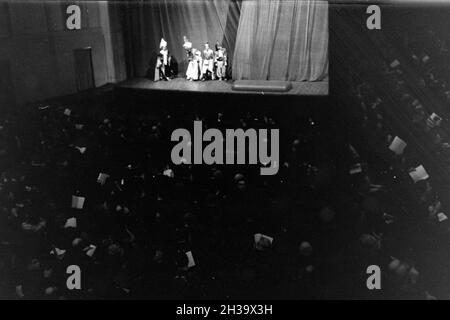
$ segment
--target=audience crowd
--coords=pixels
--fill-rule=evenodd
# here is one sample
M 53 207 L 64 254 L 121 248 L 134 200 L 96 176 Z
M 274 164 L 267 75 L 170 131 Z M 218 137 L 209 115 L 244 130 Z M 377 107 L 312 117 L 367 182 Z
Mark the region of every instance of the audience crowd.
M 386 242 L 388 233 L 383 233 L 384 251 L 394 257 L 403 257 L 403 259 L 394 259 L 388 268 L 403 277 L 409 273 L 410 277 L 420 279 L 427 298 L 436 298 L 429 292 L 433 291 L 437 296 L 448 299 L 448 250 L 449 226 L 447 214 L 448 202 L 448 179 L 450 140 L 448 119 L 450 91 L 448 81 L 448 46 L 443 35 L 431 28 L 420 32 L 409 33 L 404 30 L 390 31 L 373 36 L 372 45 L 377 44 L 384 48 L 380 55 L 374 55 L 373 63 L 355 62 L 352 72 L 354 83 L 345 100 L 355 124 L 354 130 L 362 135 L 351 134 L 350 140 L 357 148 L 362 160 L 367 166 L 367 179 L 383 186 L 376 191 L 377 197 L 384 206 L 393 205 L 392 209 L 383 213 L 389 225 L 395 226 L 395 236 L 391 242 Z M 403 260 L 407 267 L 402 266 Z

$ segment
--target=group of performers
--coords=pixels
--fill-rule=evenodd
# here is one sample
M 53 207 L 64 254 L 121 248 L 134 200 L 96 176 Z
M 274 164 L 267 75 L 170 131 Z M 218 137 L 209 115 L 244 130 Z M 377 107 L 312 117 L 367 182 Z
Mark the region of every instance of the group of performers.
M 205 43 L 203 52 L 194 48 L 185 35 L 183 47 L 185 49 L 188 62 L 186 73 L 186 79 L 190 81 L 195 81 L 199 80 L 203 81 L 208 80 L 217 80 L 221 81 L 226 79 L 227 55 L 226 49 L 216 42 L 214 52 L 210 47 L 208 42 Z M 174 76 L 171 66 L 171 57 L 167 48 L 167 42 L 163 39 L 161 39 L 160 46 L 160 51 L 157 58 L 155 73 L 155 81 L 163 80 L 170 81 L 170 77 Z

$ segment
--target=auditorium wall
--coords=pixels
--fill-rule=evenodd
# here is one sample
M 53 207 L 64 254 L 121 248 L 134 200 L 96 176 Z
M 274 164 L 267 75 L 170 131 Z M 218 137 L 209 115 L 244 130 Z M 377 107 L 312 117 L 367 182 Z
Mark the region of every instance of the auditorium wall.
M 90 47 L 92 51 L 92 61 L 95 87 L 98 87 L 110 82 L 120 81 L 126 78 L 124 52 L 119 9 L 117 5 L 104 2 L 81 2 L 75 1 L 29 2 L 10 0 L 11 1 L 0 1 L 0 63 L 12 79 L 1 81 L 0 86 L 9 86 L 9 88 L 0 88 L 3 93 L 0 97 L 10 94 L 9 101 L 13 100 L 17 106 L 54 97 L 77 93 L 75 74 L 74 50 Z M 66 9 L 68 4 L 78 4 L 81 9 L 81 30 L 67 30 L 66 25 L 67 16 Z

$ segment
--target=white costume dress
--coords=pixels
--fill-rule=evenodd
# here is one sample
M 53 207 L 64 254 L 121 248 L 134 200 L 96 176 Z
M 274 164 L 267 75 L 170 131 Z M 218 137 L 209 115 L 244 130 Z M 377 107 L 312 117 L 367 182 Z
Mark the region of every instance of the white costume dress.
M 190 80 L 197 80 L 201 79 L 202 75 L 201 71 L 202 61 L 201 52 L 195 49 L 192 49 L 188 58 L 189 60 L 188 68 L 186 74 L 187 79 Z
M 188 41 L 184 41 L 186 42 L 183 45 L 183 47 L 186 51 L 188 62 L 188 66 L 186 72 L 186 76 L 187 80 L 198 80 L 198 75 L 196 76 L 197 73 L 195 71 L 196 63 L 194 59 L 195 57 L 194 58 L 195 49 L 192 48 L 192 43 Z

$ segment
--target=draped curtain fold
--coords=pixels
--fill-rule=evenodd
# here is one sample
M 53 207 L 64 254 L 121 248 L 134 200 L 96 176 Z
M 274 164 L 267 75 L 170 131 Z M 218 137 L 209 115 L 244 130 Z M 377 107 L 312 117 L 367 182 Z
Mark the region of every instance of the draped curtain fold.
M 233 79 L 312 81 L 320 81 L 328 78 L 328 6 L 327 1 L 317 0 L 243 0 L 233 59 Z

